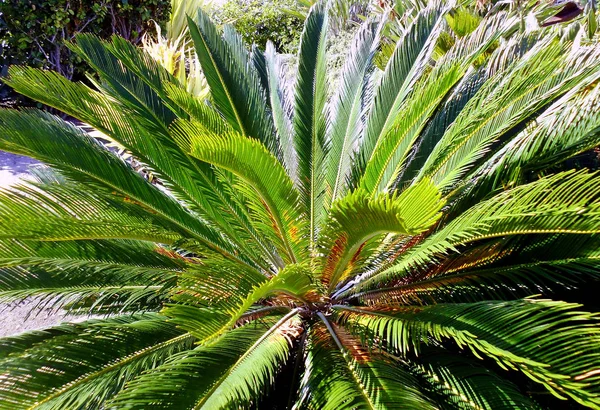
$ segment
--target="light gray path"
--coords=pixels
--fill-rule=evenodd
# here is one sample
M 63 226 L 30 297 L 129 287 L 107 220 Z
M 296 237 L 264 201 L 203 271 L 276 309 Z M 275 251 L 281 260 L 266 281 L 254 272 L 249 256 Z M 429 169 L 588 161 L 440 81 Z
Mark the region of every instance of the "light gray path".
M 0 151 L 0 188 L 8 186 L 17 182 L 22 178 L 27 176 L 29 171 L 29 167 L 39 163 L 39 162 L 33 159 Z

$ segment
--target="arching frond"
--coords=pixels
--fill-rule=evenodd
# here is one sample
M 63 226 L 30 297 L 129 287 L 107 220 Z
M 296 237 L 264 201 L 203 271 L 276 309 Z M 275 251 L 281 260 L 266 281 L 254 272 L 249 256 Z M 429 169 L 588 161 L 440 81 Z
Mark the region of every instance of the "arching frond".
M 255 138 L 261 141 L 273 152 L 277 149 L 272 118 L 267 115 L 266 94 L 261 85 L 260 76 L 255 66 L 247 63 L 249 56 L 238 34 L 230 27 L 226 27 L 222 38 L 204 11 L 198 9 L 197 21 L 193 21 L 188 15 L 188 21 L 191 36 L 194 42 L 197 55 L 210 88 L 213 101 L 220 112 L 233 128 L 243 135 Z
M 581 403 L 588 403 L 597 406 L 600 400 L 600 392 L 594 380 L 600 351 L 584 347 L 597 344 L 600 336 L 597 315 L 576 310 L 580 305 L 544 300 L 527 299 L 508 302 L 489 301 L 469 304 L 441 304 L 425 307 L 407 307 L 394 310 L 376 310 L 339 306 L 333 307 L 340 322 L 352 328 L 357 334 L 368 338 L 373 344 L 378 338 L 382 348 L 405 355 L 412 350 L 419 352 L 420 345 L 435 340 L 442 342 L 448 338 L 452 339 L 462 348 L 469 348 L 474 355 L 493 358 L 503 369 L 518 369 L 533 380 L 540 383 L 559 397 L 569 396 Z
M 297 171 L 298 161 L 296 152 L 294 146 L 292 122 L 293 108 L 293 102 L 289 90 L 291 86 L 286 78 L 286 68 L 282 61 L 283 56 L 278 55 L 272 42 L 268 42 L 266 46 L 265 56 L 268 78 L 269 103 L 274 123 L 277 133 L 282 162 L 286 169 L 291 179 L 297 184 L 297 179 L 298 175 Z
M 374 148 L 382 136 L 386 135 L 393 125 L 405 98 L 413 89 L 416 82 L 426 70 L 437 40 L 442 30 L 442 6 L 434 1 L 429 7 L 419 12 L 413 23 L 407 28 L 406 32 L 396 45 L 394 52 L 387 65 L 382 79 L 376 91 L 372 107 L 368 115 L 364 135 L 357 158 L 358 161 L 356 175 L 360 177 L 373 152 Z
M 387 195 L 383 194 L 372 199 L 368 193 L 359 189 L 335 203 L 330 213 L 331 219 L 326 228 L 326 234 L 327 241 L 323 244 L 329 249 L 328 257 L 321 278 L 325 284 L 329 284 L 331 289 L 338 283 L 346 278 L 351 269 L 350 260 L 354 260 L 359 257 L 360 249 L 367 240 L 378 235 L 387 234 L 406 235 L 416 235 L 430 228 L 440 216 L 439 211 L 443 205 L 437 188 L 427 180 L 409 188 L 398 195 Z M 356 214 L 362 215 L 359 221 L 355 219 Z
M 289 262 L 295 262 L 301 257 L 304 229 L 296 201 L 298 194 L 283 167 L 278 161 L 259 141 L 250 139 L 235 133 L 220 135 L 211 134 L 197 123 L 185 122 L 179 122 L 174 132 L 181 146 L 190 151 L 193 155 L 202 160 L 232 172 L 249 184 L 256 192 L 262 202 L 262 206 L 266 207 L 280 245 L 279 249 Z
M 231 227 L 239 224 L 220 209 L 223 203 L 235 207 L 222 192 L 222 188 L 214 182 L 214 177 L 211 170 L 203 167 L 194 159 L 186 156 L 169 137 L 165 137 L 166 129 L 161 128 L 158 132 L 151 132 L 135 121 L 140 117 L 130 113 L 127 108 L 116 103 L 111 99 L 80 84 L 71 83 L 59 75 L 38 70 L 12 67 L 10 81 L 13 87 L 26 95 L 58 108 L 90 124 L 127 149 L 139 160 L 149 165 L 176 198 L 185 201 L 186 205 L 231 234 Z M 89 137 L 80 132 L 70 138 L 69 143 L 57 158 L 61 159 L 69 152 L 68 148 L 74 149 L 87 141 L 98 149 L 97 144 Z M 117 158 L 111 158 L 111 153 L 103 152 L 101 159 L 107 157 L 110 162 L 121 163 Z M 236 239 L 244 234 L 238 231 L 229 238 Z M 54 164 L 52 157 L 39 158 Z M 23 125 L 31 128 L 30 121 L 24 120 Z M 16 150 L 17 147 L 9 148 L 5 146 L 5 150 Z M 83 141 L 74 140 L 80 136 L 84 137 Z M 170 149 L 161 144 L 166 141 Z M 119 184 L 132 183 L 120 180 Z M 61 121 L 56 124 L 61 131 Z M 32 136 L 40 131 L 32 130 Z M 104 168 L 103 173 L 112 173 Z M 162 135 L 161 143 L 156 139 Z M 25 139 L 28 133 L 21 133 Z M 76 154 L 72 161 L 78 160 Z M 28 151 L 26 155 L 35 155 Z M 13 117 L 21 115 L 13 113 Z M 238 244 L 244 243 L 237 239 Z M 201 185 L 195 181 L 202 181 Z M 88 166 L 98 161 L 93 161 Z
M 229 332 L 211 346 L 199 347 L 190 352 L 173 356 L 167 363 L 129 383 L 125 390 L 118 394 L 112 404 L 123 409 L 143 409 L 149 406 L 176 409 L 188 408 L 199 409 L 216 409 L 234 405 L 247 405 L 255 401 L 272 381 L 278 370 L 278 363 L 284 360 L 289 355 L 290 341 L 299 333 L 296 312 L 292 312 L 286 316 L 266 320 L 264 324 L 247 325 Z
M 378 49 L 384 21 L 377 23 L 369 21 L 360 28 L 353 41 L 352 47 L 342 71 L 340 82 L 341 86 L 335 96 L 329 109 L 329 121 L 327 133 L 328 148 L 325 167 L 327 174 L 327 183 L 331 193 L 331 201 L 334 202 L 346 193 L 346 187 L 352 171 L 352 156 L 356 151 L 359 138 L 364 128 L 364 116 L 371 107 L 367 100 L 370 84 L 369 78 L 374 69 L 373 61 Z
M 366 351 L 351 351 L 352 347 L 343 345 L 345 341 L 358 343 L 346 335 L 346 340 L 338 334 L 342 329 L 335 330 L 323 315 L 320 322 L 313 325 L 309 330 L 306 353 L 306 369 L 303 377 L 299 400 L 293 409 L 396 409 L 405 408 L 436 409 L 435 404 L 428 400 L 420 390 L 418 381 L 409 373 L 383 357 L 372 355 Z
M 458 246 L 489 238 L 519 235 L 565 233 L 586 235 L 595 233 L 599 228 L 597 217 L 597 197 L 599 188 L 594 174 L 585 172 L 565 172 L 536 181 L 501 193 L 467 211 L 404 255 L 397 264 L 361 283 L 359 287 L 365 289 L 389 279 L 406 276 L 410 269 L 423 266 L 437 256 L 442 256 L 456 251 Z
M 177 274 L 183 270 L 186 264 L 184 260 L 179 261 L 160 254 L 163 250 L 150 243 L 121 241 L 72 241 L 50 242 L 22 241 L 7 239 L 0 241 L 0 301 L 18 301 L 33 297 L 38 301 L 36 308 L 40 306 L 53 309 L 67 305 L 70 311 L 90 313 L 107 313 L 133 310 L 158 309 L 170 290 L 175 285 Z
M 513 299 L 541 293 L 550 295 L 565 289 L 579 288 L 600 279 L 600 272 L 598 268 L 598 240 L 584 235 L 558 234 L 549 237 L 545 235 L 532 235 L 527 238 L 495 239 L 446 258 L 423 274 L 415 273 L 409 282 L 402 278 L 388 286 L 359 293 L 353 296 L 364 303 L 371 305 L 394 305 L 401 304 L 449 302 L 470 302 L 475 301 Z
M 298 60 L 298 67 L 294 98 L 293 133 L 293 139 L 298 161 L 298 174 L 297 179 L 304 211 L 309 217 L 309 231 L 311 246 L 317 235 L 316 230 L 324 216 L 325 178 L 320 169 L 324 166 L 326 121 L 324 116 L 327 93 L 326 67 L 325 52 L 327 31 L 328 9 L 325 1 L 320 1 L 311 8 L 306 21 L 300 42 Z
M 436 62 L 436 66 L 428 73 L 424 73 L 414 86 L 420 92 L 412 92 L 405 96 L 401 106 L 397 108 L 396 119 L 389 127 L 385 133 L 380 136 L 367 163 L 360 181 L 359 186 L 371 193 L 386 192 L 390 190 L 406 164 L 410 154 L 421 135 L 426 125 L 445 97 L 467 73 L 472 64 L 489 48 L 501 33 L 500 29 L 490 30 L 483 26 L 468 36 L 455 42 L 448 52 Z M 490 21 L 493 26 L 499 25 L 498 21 Z
M 234 326 L 242 316 L 260 301 L 278 293 L 282 293 L 298 300 L 304 301 L 318 302 L 317 287 L 308 269 L 300 265 L 289 265 L 270 279 L 254 277 L 234 266 L 229 265 L 224 261 L 201 268 L 197 271 L 186 272 L 175 291 L 174 299 L 181 303 L 166 307 L 162 312 L 182 328 L 188 330 L 204 343 L 210 343 Z
M 598 145 L 600 137 L 600 118 L 597 107 L 600 103 L 600 87 L 596 84 L 600 73 L 588 77 L 543 112 L 534 123 L 530 124 L 509 143 L 471 174 L 474 180 L 473 184 L 467 185 L 465 190 L 469 196 L 481 196 L 500 187 L 519 183 L 530 173 L 556 166 L 572 157 Z M 455 208 L 461 207 L 460 201 Z M 457 194 L 462 193 L 458 188 Z
M 458 358 L 444 352 L 421 356 L 418 360 L 419 364 L 414 365 L 414 371 L 428 382 L 431 390 L 438 394 L 454 408 L 468 410 L 518 409 L 541 409 L 538 405 L 518 390 L 517 386 L 509 381 L 500 377 L 476 361 L 463 357 Z
M 135 212 L 142 214 L 146 212 L 151 219 L 162 219 L 204 242 L 209 247 L 213 246 L 231 254 L 233 248 L 219 233 L 196 218 L 179 203 L 158 190 L 121 160 L 103 148 L 89 136 L 56 118 L 37 111 L 22 112 L 5 110 L 0 113 L 0 131 L 3 135 L 0 146 L 9 151 L 29 155 L 53 165 L 66 175 L 80 181 L 84 179 L 104 190 L 116 193 L 112 203 L 118 202 L 132 210 L 136 208 L 134 204 L 142 205 Z M 171 235 L 171 240 L 157 241 L 164 243 L 172 243 L 177 238 Z M 115 237 L 127 238 L 132 237 L 122 234 Z M 99 195 L 98 191 L 88 195 Z M 45 138 L 52 134 L 51 140 Z M 142 236 L 136 239 L 147 239 Z
M 570 58 L 558 40 L 549 37 L 540 41 L 509 70 L 503 71 L 487 82 L 469 102 L 442 138 L 422 169 L 420 175 L 431 177 L 443 191 L 451 188 L 478 160 L 482 158 L 492 144 L 500 141 L 501 137 L 522 122 L 528 120 L 530 114 L 543 107 L 590 75 L 595 76 L 597 69 L 595 52 L 575 53 L 577 57 Z
M 141 373 L 158 365 L 175 353 L 191 348 L 195 339 L 188 334 L 178 330 L 163 317 L 153 314 L 140 316 L 126 316 L 94 322 L 64 326 L 44 332 L 34 332 L 18 340 L 12 339 L 12 353 L 0 360 L 0 372 L 4 379 L 0 392 L 0 409 L 27 408 L 34 409 L 42 408 L 53 409 L 75 408 L 85 406 L 100 407 L 130 380 Z M 21 347 L 17 352 L 14 343 L 20 343 Z M 66 353 L 58 355 L 49 353 L 59 351 Z M 37 339 L 37 343 L 29 343 Z

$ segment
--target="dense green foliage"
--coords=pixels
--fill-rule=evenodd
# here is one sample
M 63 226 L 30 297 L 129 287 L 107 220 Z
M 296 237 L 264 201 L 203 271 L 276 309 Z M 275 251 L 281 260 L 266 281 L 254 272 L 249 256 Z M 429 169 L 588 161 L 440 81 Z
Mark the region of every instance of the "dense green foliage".
M 14 66 L 7 82 L 21 93 L 94 126 L 152 171 L 151 182 L 83 131 L 38 110 L 0 110 L 0 149 L 40 159 L 51 167 L 34 180 L 0 191 L 0 302 L 37 298 L 42 306 L 107 316 L 0 339 L 0 409 L 230 409 L 234 408 L 353 409 L 530 409 L 579 405 L 600 409 L 600 318 L 580 304 L 562 300 L 561 292 L 578 286 L 597 290 L 600 282 L 600 173 L 576 166 L 579 155 L 600 144 L 600 46 L 582 22 L 523 31 L 520 16 L 500 8 L 476 19 L 442 2 L 434 2 L 403 17 L 404 28 L 382 73 L 375 65 L 386 20 L 368 20 L 356 34 L 335 90 L 331 91 L 327 71 L 328 9 L 322 2 L 313 7 L 303 28 L 294 83 L 272 44 L 248 51 L 237 33 L 227 25 L 221 33 L 202 10 L 189 23 L 190 35 L 211 93 L 209 104 L 193 95 L 149 55 L 120 37 L 105 42 L 92 35 L 78 35 L 74 51 L 98 72 L 94 89 L 45 70 Z
M 108 1 L 84 0 L 7 0 L 0 3 L 0 41 L 2 45 L 0 57 L 0 65 L 25 64 L 57 71 L 69 78 L 75 76 L 81 78 L 85 70 L 85 63 L 68 49 L 66 42 L 72 41 L 77 33 L 91 33 L 106 38 L 116 34 L 134 42 L 139 41 L 146 30 L 154 29 L 153 20 L 162 25 L 169 19 L 170 0 L 112 0 Z
M 263 49 L 268 41 L 272 41 L 279 52 L 294 53 L 297 49 L 304 22 L 299 18 L 286 12 L 288 10 L 294 10 L 296 6 L 295 0 L 228 0 L 213 14 L 216 23 L 233 25 L 247 44 L 256 44 Z

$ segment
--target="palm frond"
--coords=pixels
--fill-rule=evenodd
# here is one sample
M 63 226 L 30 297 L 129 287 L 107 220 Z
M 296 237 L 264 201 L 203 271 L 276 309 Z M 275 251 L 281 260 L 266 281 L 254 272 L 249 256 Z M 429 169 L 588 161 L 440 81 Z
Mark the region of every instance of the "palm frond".
M 130 151 L 136 158 L 149 165 L 176 198 L 185 201 L 186 205 L 230 234 L 230 239 L 234 239 L 239 245 L 244 243 L 237 238 L 245 235 L 239 230 L 232 234 L 231 227 L 239 224 L 220 209 L 222 202 L 228 203 L 228 198 L 222 194 L 222 188 L 215 184 L 211 170 L 201 166 L 197 160 L 190 158 L 173 143 L 170 136 L 164 137 L 165 129 L 156 132 L 149 132 L 140 124 L 135 122 L 137 115 L 122 115 L 129 112 L 127 108 L 119 105 L 104 95 L 79 84 L 72 83 L 57 74 L 38 70 L 12 67 L 10 81 L 11 85 L 26 95 L 45 102 L 89 123 Z M 95 147 L 100 147 L 90 138 L 80 132 L 76 135 L 81 135 Z M 161 142 L 156 140 L 157 135 L 163 135 Z M 165 140 L 170 145 L 169 149 L 162 144 Z M 205 125 L 214 128 L 214 121 Z M 112 162 L 120 162 L 117 158 L 108 159 Z M 110 156 L 109 152 L 104 152 L 104 157 Z M 203 181 L 202 185 L 195 181 Z M 120 184 L 128 182 L 122 180 Z M 27 135 L 21 134 L 23 138 Z
M 38 342 L 30 346 L 21 338 L 20 343 L 25 349 L 14 351 L 0 362 L 0 372 L 3 376 L 3 385 L 0 391 L 0 408 L 7 409 L 27 407 L 32 409 L 41 408 L 55 409 L 74 408 L 85 406 L 100 407 L 128 381 L 145 370 L 153 368 L 177 352 L 190 349 L 195 339 L 167 322 L 164 317 L 153 314 L 138 316 L 129 315 L 85 324 L 73 324 L 67 332 L 62 329 L 50 330 L 50 338 L 45 337 L 40 340 L 39 333 L 29 334 Z M 69 355 L 52 355 L 48 353 L 63 350 Z
M 519 370 L 536 382 L 541 383 L 557 397 L 570 397 L 583 404 L 596 405 L 600 402 L 600 392 L 594 378 L 599 376 L 595 370 L 600 353 L 597 349 L 588 349 L 597 343 L 600 336 L 597 315 L 576 310 L 580 305 L 546 300 L 526 299 L 506 302 L 489 301 L 476 303 L 454 304 L 441 304 L 425 307 L 406 307 L 395 310 L 376 310 L 339 306 L 333 307 L 340 322 L 354 329 L 357 334 L 368 337 L 371 343 L 375 343 L 374 338 L 381 339 L 380 347 L 404 355 L 413 350 L 418 354 L 420 345 L 451 338 L 462 348 L 469 348 L 474 355 L 493 358 L 501 368 Z
M 256 192 L 262 202 L 260 206 L 267 208 L 276 236 L 279 240 L 280 250 L 287 260 L 293 262 L 298 261 L 302 253 L 302 245 L 304 233 L 299 211 L 296 204 L 298 194 L 284 168 L 278 161 L 259 141 L 248 138 L 234 132 L 221 135 L 215 135 L 204 129 L 200 124 L 180 121 L 174 131 L 175 136 L 182 147 L 201 160 L 223 168 L 235 174 L 251 186 Z
M 175 355 L 166 363 L 153 371 L 139 377 L 127 385 L 126 389 L 119 393 L 111 404 L 124 409 L 142 409 L 151 406 L 176 409 L 186 408 L 201 409 L 209 409 L 240 405 L 247 405 L 255 401 L 272 381 L 278 370 L 278 363 L 289 355 L 290 342 L 298 333 L 298 322 L 296 312 L 291 312 L 275 321 L 270 318 L 262 324 L 244 326 L 228 333 L 211 346 L 202 346 L 183 354 Z
M 309 216 L 309 233 L 312 246 L 317 234 L 316 230 L 324 216 L 325 179 L 321 169 L 324 164 L 326 123 L 324 115 L 326 106 L 327 90 L 326 65 L 325 52 L 327 31 L 328 11 L 327 5 L 323 0 L 312 7 L 308 17 L 302 34 L 299 48 L 297 77 L 295 87 L 293 125 L 293 139 L 298 161 L 298 180 L 304 212 Z
M 587 77 L 596 75 L 597 65 L 593 63 L 595 52 L 579 53 L 576 58 L 567 58 L 567 54 L 558 40 L 549 37 L 536 43 L 536 47 L 524 55 L 509 72 L 503 72 L 487 82 L 469 102 L 445 134 L 422 168 L 420 175 L 432 177 L 443 190 L 448 190 L 476 163 L 482 158 L 494 142 L 501 142 L 501 137 L 522 122 L 528 120 L 528 115 L 545 106 Z
M 277 54 L 274 44 L 269 41 L 266 46 L 265 56 L 268 78 L 268 96 L 274 123 L 277 133 L 282 162 L 286 169 L 290 177 L 296 184 L 298 183 L 297 176 L 297 158 L 294 146 L 292 121 L 293 113 L 293 103 L 290 94 L 291 86 L 285 76 L 286 75 L 285 66 L 282 61 L 282 56 Z
M 431 303 L 513 299 L 541 293 L 550 294 L 557 291 L 591 285 L 600 279 L 596 241 L 585 237 L 575 238 L 571 235 L 559 235 L 555 245 L 543 244 L 544 254 L 540 256 L 527 251 L 525 246 L 520 247 L 512 244 L 501 246 L 495 241 L 490 245 L 475 249 L 456 258 L 452 258 L 428 274 L 409 282 L 401 280 L 391 286 L 358 293 L 353 297 L 364 303 L 376 306 L 390 306 L 415 303 Z M 565 255 L 564 250 L 566 245 L 575 247 L 579 242 L 585 245 L 579 250 L 571 248 L 572 252 Z M 493 250 L 486 255 L 488 248 Z M 538 237 L 534 241 L 543 239 Z
M 179 73 L 160 65 L 151 55 L 120 38 L 104 41 L 92 35 L 79 35 L 70 49 L 95 71 L 84 85 L 43 70 L 13 66 L 4 82 L 25 95 L 86 123 L 80 128 L 37 110 L 0 110 L 0 149 L 46 162 L 31 181 L 0 190 L 0 301 L 30 302 L 32 311 L 62 308 L 76 314 L 101 314 L 105 317 L 0 339 L 0 409 L 141 408 L 201 409 L 270 407 L 274 401 L 298 409 L 458 408 L 463 409 L 530 408 L 557 407 L 562 399 L 600 409 L 600 318 L 576 304 L 549 299 L 574 298 L 572 289 L 599 285 L 600 173 L 593 171 L 599 162 L 590 151 L 600 143 L 598 39 L 590 35 L 590 24 L 572 23 L 543 28 L 537 24 L 558 11 L 544 2 L 478 8 L 480 3 L 404 0 L 361 24 L 331 99 L 327 69 L 328 19 L 340 4 L 314 3 L 302 35 L 298 58 L 277 54 L 271 43 L 264 54 L 255 44 L 249 50 L 232 27 L 217 28 L 202 10 L 188 28 L 198 56 L 188 65 L 179 59 Z M 195 95 L 184 75 L 201 67 L 210 88 L 211 98 Z M 521 387 L 508 382 L 518 373 L 516 380 L 532 380 Z
M 343 329 L 334 329 L 323 315 L 320 322 L 314 324 L 308 331 L 305 373 L 303 377 L 299 400 L 293 409 L 348 409 L 352 408 L 369 409 L 395 409 L 404 408 L 435 409 L 435 405 L 425 397 L 419 389 L 419 383 L 411 374 L 382 357 L 359 350 L 351 350 L 342 343 L 358 343 L 343 333 Z
M 392 127 L 403 101 L 413 88 L 416 82 L 426 71 L 438 37 L 442 30 L 442 10 L 440 4 L 434 2 L 427 8 L 419 12 L 413 23 L 407 29 L 405 34 L 397 43 L 393 54 L 386 66 L 384 74 L 375 94 L 372 108 L 368 114 L 366 126 L 357 159 L 357 168 L 354 174 L 358 177 L 362 176 L 365 167 L 370 158 L 377 143 Z
M 554 167 L 578 154 L 597 146 L 600 135 L 600 119 L 597 114 L 600 101 L 600 87 L 596 84 L 599 74 L 587 78 L 550 106 L 536 119 L 535 123 L 530 124 L 509 143 L 471 174 L 474 183 L 465 185 L 465 191 L 471 196 L 481 197 L 486 192 L 494 191 L 499 187 L 520 182 L 531 173 Z M 457 194 L 463 194 L 459 188 Z M 459 202 L 456 207 L 461 207 Z
M 277 149 L 272 118 L 267 115 L 266 93 L 262 87 L 259 73 L 253 64 L 248 64 L 248 53 L 239 36 L 231 27 L 226 27 L 223 38 L 219 34 L 216 28 L 205 13 L 199 8 L 196 23 L 188 16 L 188 22 L 198 57 L 210 88 L 212 98 L 217 108 L 232 127 L 243 135 L 261 140 L 273 153 Z
M 134 112 L 138 113 L 140 117 L 150 129 L 161 135 L 162 130 L 177 118 L 177 113 L 172 111 L 161 98 L 161 86 L 163 82 L 173 77 L 149 56 L 125 41 L 116 37 L 112 43 L 106 42 L 93 35 L 81 34 L 76 37 L 76 43 L 70 45 L 71 49 L 76 53 L 98 72 L 102 81 L 95 85 L 106 94 L 111 96 Z
M 417 364 L 412 365 L 416 372 L 429 383 L 431 390 L 439 395 L 454 408 L 467 410 L 482 409 L 490 410 L 501 409 L 538 409 L 542 408 L 524 394 L 520 392 L 516 385 L 492 372 L 475 360 L 470 360 L 465 357 L 458 358 L 452 355 L 442 352 L 420 356 Z
M 498 19 L 491 19 L 470 34 L 456 41 L 444 55 L 439 58 L 431 72 L 424 74 L 414 86 L 421 92 L 408 94 L 397 111 L 397 118 L 384 134 L 380 136 L 365 167 L 364 172 L 359 182 L 359 186 L 373 193 L 391 190 L 406 166 L 410 156 L 427 136 L 422 134 L 427 124 L 432 124 L 431 118 L 447 95 L 456 87 L 464 76 L 469 76 L 473 66 L 488 50 L 502 33 L 509 27 L 511 23 Z M 463 90 L 457 90 L 461 96 L 459 104 L 464 102 Z M 444 135 L 444 129 L 437 129 L 438 137 Z M 453 108 L 458 110 L 460 105 Z M 425 155 L 421 150 L 420 155 Z
M 328 257 L 320 280 L 332 289 L 352 271 L 352 264 L 359 256 L 361 249 L 368 240 L 378 235 L 389 234 L 411 236 L 416 235 L 430 228 L 441 216 L 439 212 L 443 205 L 439 193 L 433 184 L 425 181 L 409 188 L 398 195 L 389 195 L 382 194 L 372 199 L 368 193 L 359 189 L 348 195 L 334 204 L 330 214 L 331 219 L 326 227 L 325 241 L 323 245 L 328 249 Z M 360 221 L 353 217 L 357 214 L 361 215 Z
M 596 197 L 599 189 L 595 180 L 595 174 L 584 172 L 564 172 L 506 191 L 478 204 L 467 211 L 421 243 L 410 250 L 393 266 L 360 283 L 359 288 L 364 289 L 387 280 L 406 276 L 411 269 L 417 269 L 430 263 L 437 258 L 457 251 L 460 245 L 491 238 L 497 238 L 515 235 L 550 234 L 563 233 L 588 235 L 599 231 Z
M 184 273 L 178 287 L 173 290 L 173 299 L 180 303 L 165 307 L 162 312 L 181 327 L 193 334 L 203 343 L 211 343 L 230 329 L 251 309 L 258 303 L 281 292 L 297 300 L 308 302 L 318 302 L 317 287 L 309 270 L 304 266 L 290 264 L 269 280 L 251 275 L 242 271 L 236 266 L 228 266 L 224 260 L 213 264 L 209 263 L 204 267 Z
M 32 156 L 54 166 L 70 177 L 76 180 L 85 180 L 110 191 L 115 191 L 122 196 L 143 205 L 155 213 L 161 213 L 164 217 L 173 221 L 179 219 L 180 226 L 186 230 L 195 225 L 199 230 L 202 225 L 179 203 L 158 190 L 121 160 L 98 144 L 93 138 L 61 120 L 48 114 L 32 110 L 22 112 L 6 110 L 1 113 L 2 140 L 0 142 L 4 150 Z M 223 243 L 227 247 L 213 228 L 206 228 L 215 234 L 214 238 Z M 44 140 L 47 135 L 53 135 L 52 140 Z M 112 165 L 107 168 L 107 163 Z
M 355 36 L 351 48 L 341 74 L 340 87 L 329 108 L 329 117 L 327 133 L 328 148 L 326 156 L 325 167 L 327 174 L 327 183 L 331 193 L 331 201 L 334 202 L 346 193 L 346 184 L 351 175 L 352 155 L 356 150 L 358 141 L 364 126 L 364 117 L 367 110 L 372 107 L 365 101 L 368 97 L 369 78 L 374 69 L 373 60 L 377 52 L 385 19 L 378 23 L 370 22 L 364 23 Z

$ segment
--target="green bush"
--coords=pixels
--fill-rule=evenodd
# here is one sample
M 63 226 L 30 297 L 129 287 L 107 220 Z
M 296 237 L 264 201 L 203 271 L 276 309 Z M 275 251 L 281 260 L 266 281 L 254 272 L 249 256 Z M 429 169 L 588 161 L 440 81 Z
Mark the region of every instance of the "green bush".
M 154 28 L 153 20 L 162 25 L 169 19 L 171 0 L 9 0 L 0 3 L 0 62 L 3 66 L 17 64 L 27 65 L 54 70 L 69 78 L 81 78 L 85 70 L 83 62 L 69 50 L 65 43 L 72 40 L 77 32 L 92 33 L 104 38 L 117 34 L 133 42 L 138 42 L 145 31 Z
M 264 49 L 267 41 L 271 40 L 279 51 L 287 53 L 295 52 L 298 46 L 303 25 L 303 21 L 296 17 L 285 12 L 298 6 L 295 0 L 277 0 L 273 1 L 251 0 L 229 0 L 213 18 L 221 25 L 232 24 L 248 44 L 255 43 Z

